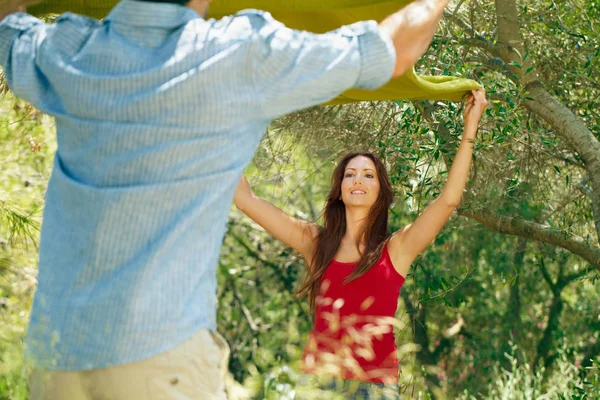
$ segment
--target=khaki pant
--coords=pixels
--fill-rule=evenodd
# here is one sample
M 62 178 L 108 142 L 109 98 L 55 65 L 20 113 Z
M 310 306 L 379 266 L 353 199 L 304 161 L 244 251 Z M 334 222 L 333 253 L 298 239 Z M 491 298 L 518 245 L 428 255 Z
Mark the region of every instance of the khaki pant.
M 226 341 L 217 333 L 206 330 L 201 330 L 184 343 L 169 351 L 145 360 L 103 369 L 76 372 L 35 370 L 30 377 L 30 386 L 31 400 L 205 400 L 227 400 L 223 384 L 228 369 L 229 349 Z

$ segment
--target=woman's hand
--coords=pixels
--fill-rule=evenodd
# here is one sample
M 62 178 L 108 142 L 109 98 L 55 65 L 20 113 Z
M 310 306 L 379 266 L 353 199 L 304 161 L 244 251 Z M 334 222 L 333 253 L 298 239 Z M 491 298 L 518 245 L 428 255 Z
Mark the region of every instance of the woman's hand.
M 466 100 L 463 119 L 464 121 L 464 128 L 465 132 L 462 138 L 475 139 L 479 122 L 484 111 L 488 104 L 486 97 L 486 93 L 484 89 L 472 90 L 472 94 Z

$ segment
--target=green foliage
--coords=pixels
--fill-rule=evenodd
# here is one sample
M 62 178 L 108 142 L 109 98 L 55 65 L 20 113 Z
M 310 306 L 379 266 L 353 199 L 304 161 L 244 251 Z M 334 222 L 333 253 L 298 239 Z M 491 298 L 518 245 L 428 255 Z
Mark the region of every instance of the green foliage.
M 511 369 L 501 369 L 494 366 L 494 374 L 497 378 L 492 381 L 484 394 L 473 394 L 466 390 L 458 399 L 465 400 L 507 400 L 512 399 L 535 400 L 548 400 L 553 399 L 568 400 L 589 400 L 598 398 L 600 394 L 600 382 L 598 378 L 598 360 L 595 364 L 596 371 L 589 372 L 590 380 L 583 379 L 581 369 L 571 363 L 562 351 L 552 371 L 547 371 L 543 368 L 535 370 L 525 362 L 520 362 L 518 357 L 513 354 L 518 351 L 517 346 L 512 346 L 510 354 L 505 354 Z
M 0 362 L 0 400 L 24 400 L 28 398 L 21 348 L 35 284 L 37 252 L 37 244 L 43 197 L 50 171 L 55 146 L 50 121 L 29 106 L 5 94 L 0 109 Z

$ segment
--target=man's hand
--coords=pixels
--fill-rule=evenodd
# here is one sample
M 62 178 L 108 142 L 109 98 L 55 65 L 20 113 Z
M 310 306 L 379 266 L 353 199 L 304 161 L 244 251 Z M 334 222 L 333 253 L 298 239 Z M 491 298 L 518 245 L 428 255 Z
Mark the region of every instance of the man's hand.
M 427 50 L 437 29 L 438 23 L 442 16 L 445 8 L 450 0 L 415 0 L 397 12 L 391 15 L 379 24 L 380 28 L 384 34 L 388 35 L 393 41 L 397 56 L 396 64 L 393 77 L 400 76 L 412 67 Z

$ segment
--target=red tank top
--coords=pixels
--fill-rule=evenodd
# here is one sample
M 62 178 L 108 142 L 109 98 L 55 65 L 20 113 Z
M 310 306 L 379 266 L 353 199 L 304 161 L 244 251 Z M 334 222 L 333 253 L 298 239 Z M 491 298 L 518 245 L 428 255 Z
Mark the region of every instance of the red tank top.
M 303 373 L 332 375 L 348 379 L 380 383 L 398 383 L 398 364 L 393 327 L 389 322 L 395 318 L 400 291 L 406 279 L 398 273 L 393 266 L 386 245 L 378 262 L 365 275 L 347 284 L 343 282 L 352 272 L 357 263 L 344 263 L 333 260 L 328 267 L 322 279 L 321 289 L 315 303 L 315 313 L 314 328 L 311 332 L 303 356 Z

